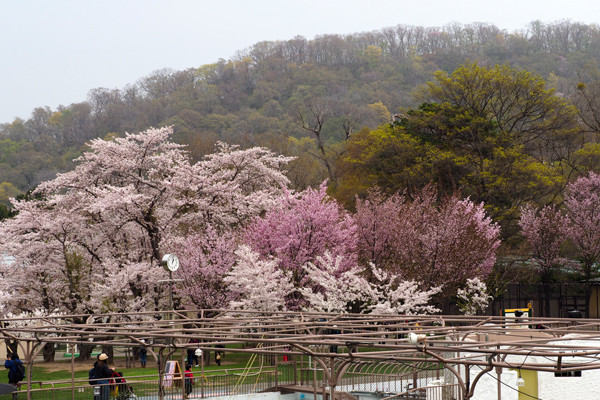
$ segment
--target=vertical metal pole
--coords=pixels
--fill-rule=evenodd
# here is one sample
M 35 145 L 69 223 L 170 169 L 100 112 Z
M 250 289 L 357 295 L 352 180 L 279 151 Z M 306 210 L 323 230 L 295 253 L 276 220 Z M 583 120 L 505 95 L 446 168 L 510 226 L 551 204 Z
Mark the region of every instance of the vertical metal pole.
M 465 390 L 463 395 L 465 400 L 468 400 L 469 398 L 470 386 L 470 367 L 469 365 L 465 365 L 465 375 L 466 380 L 465 385 Z
M 297 375 L 298 368 L 297 370 L 298 365 L 298 361 L 296 357 L 294 355 L 293 370 L 294 377 L 293 380 L 293 384 L 296 385 L 298 380 L 297 377 L 298 373 Z M 300 371 L 302 371 L 303 356 L 299 356 L 302 357 L 299 362 L 301 362 Z M 302 382 L 302 374 L 300 377 L 300 378 Z
M 182 394 L 182 398 L 185 398 L 185 373 L 187 361 L 187 349 L 183 348 L 185 349 L 182 349 L 182 356 L 183 362 L 182 367 L 180 371 L 181 375 L 181 381 Z M 190 365 L 190 367 L 190 372 L 192 369 Z
M 317 400 L 317 389 L 316 370 L 316 366 L 313 370 L 313 390 L 314 388 L 313 395 L 313 400 Z M 323 399 L 325 399 L 325 396 L 323 396 Z
M 279 355 L 276 354 L 275 357 L 275 363 L 274 361 L 275 367 L 275 387 L 279 386 L 278 385 L 278 381 L 279 381 L 278 377 L 279 373 L 278 363 L 278 359 Z
M 413 368 L 413 388 L 417 388 L 418 386 L 418 374 L 416 368 Z
M 204 398 L 204 358 L 205 352 L 203 351 L 200 357 L 201 361 L 201 375 L 200 379 L 201 383 L 201 398 Z
M 335 390 L 337 382 L 336 381 L 335 362 L 335 358 L 331 356 L 330 361 L 329 381 L 330 391 L 330 400 L 335 400 Z
M 498 377 L 497 380 L 497 396 L 498 400 L 502 400 L 501 395 L 501 378 L 502 368 L 498 367 L 496 367 L 496 372 Z
M 172 271 L 169 271 L 169 283 L 170 287 L 169 292 L 169 320 L 173 319 L 172 318 L 173 302 L 173 284 Z
M 28 365 L 25 372 L 26 373 L 27 389 L 27 400 L 31 400 L 31 376 L 33 368 L 34 359 L 33 358 L 34 354 L 33 352 L 32 343 L 31 342 L 27 342 L 26 358 Z
M 157 358 L 159 381 L 159 400 L 163 400 L 165 396 L 164 381 L 164 368 L 165 366 L 163 362 L 163 354 L 164 348 L 160 348 L 158 356 Z
M 74 348 L 73 344 L 70 344 L 71 349 L 70 354 L 71 352 L 71 378 L 72 396 L 72 400 L 75 400 L 74 378 Z

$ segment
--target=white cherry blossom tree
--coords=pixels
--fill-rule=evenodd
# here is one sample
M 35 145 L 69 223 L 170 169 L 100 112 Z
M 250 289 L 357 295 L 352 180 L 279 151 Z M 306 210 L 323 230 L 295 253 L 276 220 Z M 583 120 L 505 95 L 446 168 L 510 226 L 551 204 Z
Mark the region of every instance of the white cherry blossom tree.
M 367 301 L 370 290 L 369 284 L 361 275 L 363 269 L 357 266 L 348 269 L 344 268 L 343 255 L 334 256 L 327 251 L 323 256 L 317 256 L 315 262 L 309 262 L 303 266 L 312 284 L 298 289 L 310 306 L 306 307 L 311 311 L 326 312 L 351 312 L 357 310 L 353 308 Z
M 429 304 L 432 296 L 442 291 L 442 286 L 436 286 L 423 290 L 419 288 L 423 285 L 415 281 L 411 280 L 404 280 L 398 275 L 394 275 L 379 268 L 371 264 L 370 269 L 374 278 L 371 284 L 371 300 L 368 310 L 374 313 L 385 314 L 432 314 L 441 311 L 434 306 Z
M 229 308 L 269 312 L 285 310 L 285 298 L 294 288 L 290 276 L 278 267 L 278 259 L 264 259 L 256 252 L 252 251 L 250 247 L 242 245 L 235 252 L 237 260 L 236 264 L 223 280 L 229 286 L 229 290 L 238 298 L 229 303 Z
M 264 148 L 241 149 L 219 143 L 216 153 L 195 164 L 191 164 L 183 147 L 168 140 L 173 133 L 171 128 L 160 128 L 109 140 L 95 139 L 89 145 L 89 151 L 79 158 L 75 169 L 40 185 L 29 199 L 16 202 L 17 216 L 1 223 L 0 250 L 17 258 L 13 265 L 0 267 L 0 272 L 5 278 L 0 281 L 0 291 L 18 289 L 10 305 L 16 310 L 31 310 L 38 308 L 76 313 L 165 309 L 167 285 L 159 282 L 166 278 L 166 273 L 159 265 L 162 255 L 185 249 L 186 237 L 205 235 L 209 225 L 222 232 L 242 226 L 271 207 L 289 183 L 281 168 L 291 159 L 276 155 Z

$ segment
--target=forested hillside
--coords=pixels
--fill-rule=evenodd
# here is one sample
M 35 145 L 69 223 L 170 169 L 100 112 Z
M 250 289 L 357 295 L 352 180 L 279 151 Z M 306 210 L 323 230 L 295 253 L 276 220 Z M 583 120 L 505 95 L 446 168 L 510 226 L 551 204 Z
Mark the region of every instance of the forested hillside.
M 298 157 L 289 167 L 292 186 L 299 189 L 320 184 L 324 178 L 329 178 L 331 189 L 351 207 L 354 193 L 363 193 L 370 184 L 384 186 L 387 178 L 356 169 L 356 163 L 349 162 L 348 151 L 362 151 L 370 146 L 356 141 L 370 132 L 388 129 L 421 131 L 423 138 L 432 124 L 454 124 L 453 120 L 431 122 L 432 115 L 445 115 L 450 110 L 419 108 L 422 103 L 447 103 L 459 108 L 466 105 L 434 90 L 415 98 L 413 91 L 425 82 L 437 80 L 439 87 L 443 87 L 443 75 L 433 76 L 436 71 L 451 73 L 462 65 L 493 68 L 496 64 L 509 64 L 513 71 L 529 71 L 534 85 L 547 85 L 540 90 L 557 102 L 565 101 L 561 115 L 567 119 L 560 127 L 568 136 L 549 141 L 540 136 L 536 143 L 520 143 L 531 148 L 499 157 L 480 157 L 479 161 L 496 160 L 495 169 L 504 169 L 501 159 L 536 155 L 541 167 L 566 159 L 570 162 L 560 164 L 560 170 L 544 171 L 544 195 L 555 196 L 571 176 L 594 167 L 594 147 L 589 145 L 576 161 L 564 152 L 577 152 L 584 142 L 594 142 L 599 123 L 596 117 L 596 82 L 600 76 L 598 65 L 600 58 L 600 27 L 563 21 L 549 24 L 534 21 L 521 32 L 507 32 L 495 26 L 483 24 L 451 25 L 440 28 L 401 26 L 350 35 L 323 35 L 309 41 L 302 37 L 276 42 L 260 42 L 227 60 L 182 71 L 161 70 L 120 89 L 97 88 L 90 90 L 86 101 L 55 109 L 37 107 L 26 121 L 19 119 L 0 125 L 0 202 L 9 207 L 8 198 L 24 193 L 56 174 L 73 168 L 72 159 L 81 154 L 90 139 L 140 131 L 148 127 L 173 126 L 176 141 L 186 145 L 194 160 L 213 151 L 218 140 L 243 146 L 262 145 L 281 153 Z M 468 167 L 454 180 L 439 177 L 439 169 L 430 173 L 455 189 L 466 182 L 470 185 L 464 194 L 490 204 L 495 218 L 514 220 L 517 204 L 501 197 L 510 175 L 494 181 L 492 192 L 481 190 L 483 169 Z M 513 184 L 522 201 L 534 200 L 530 181 Z M 452 157 L 480 151 L 465 142 Z M 490 152 L 508 148 L 497 141 L 484 149 Z M 563 154 L 550 154 L 550 148 L 539 150 L 550 143 Z M 379 162 L 392 160 L 381 152 Z M 427 142 L 436 145 L 436 138 L 427 137 Z M 557 112 L 556 107 L 550 105 L 547 112 Z M 556 88 L 556 93 L 546 92 L 546 88 Z M 578 105 L 578 109 L 568 107 L 571 102 Z M 587 165 L 579 169 L 583 157 Z M 369 177 L 359 182 L 355 176 Z M 404 187 L 391 185 L 394 190 Z M 395 121 L 395 129 L 388 124 Z

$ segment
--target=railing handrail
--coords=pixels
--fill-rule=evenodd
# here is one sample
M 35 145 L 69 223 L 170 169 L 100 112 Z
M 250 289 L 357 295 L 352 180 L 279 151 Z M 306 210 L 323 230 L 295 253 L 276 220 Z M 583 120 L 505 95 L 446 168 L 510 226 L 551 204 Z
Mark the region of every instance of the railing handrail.
M 258 367 L 253 367 L 248 369 L 240 368 L 231 368 L 220 370 L 212 370 L 204 371 L 204 374 L 200 374 L 200 371 L 193 371 L 194 375 L 194 379 L 204 376 L 208 377 L 227 376 L 232 375 L 237 376 L 241 375 L 237 372 L 245 372 L 245 375 L 254 374 L 261 369 Z M 32 380 L 31 384 L 54 385 L 60 385 L 83 384 L 83 386 L 90 386 L 89 381 L 109 380 L 114 378 L 96 378 L 92 380 L 88 378 L 75 378 L 73 382 L 70 377 L 63 380 L 52 380 L 48 381 L 42 380 Z M 153 374 L 141 375 L 130 375 L 121 377 L 127 381 L 125 382 L 136 381 L 144 381 L 152 379 L 158 379 L 158 373 Z M 272 374 L 275 370 L 275 366 L 264 366 L 261 373 Z M 175 379 L 181 379 L 185 372 L 172 373 Z M 25 380 L 21 382 L 22 387 L 27 385 L 27 381 Z

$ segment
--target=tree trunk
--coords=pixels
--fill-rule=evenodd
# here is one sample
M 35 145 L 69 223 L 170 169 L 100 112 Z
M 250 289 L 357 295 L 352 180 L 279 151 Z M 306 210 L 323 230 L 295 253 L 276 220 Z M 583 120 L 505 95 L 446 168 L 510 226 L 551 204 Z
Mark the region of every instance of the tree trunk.
M 105 353 L 108 357 L 108 364 L 113 364 L 114 351 L 112 346 L 108 346 L 104 345 L 106 346 L 102 346 L 102 353 Z
M 6 345 L 7 349 L 7 356 L 13 354 L 17 354 L 18 356 L 18 343 L 17 341 L 5 340 Z
M 551 294 L 551 285 L 548 283 L 544 283 L 543 286 L 545 309 L 545 313 L 544 317 L 549 318 L 550 318 L 550 314 Z
M 54 362 L 55 356 L 55 348 L 54 343 L 46 343 L 43 348 L 43 358 L 45 362 Z
M 589 281 L 587 282 L 586 283 L 586 287 L 585 306 L 585 311 L 584 309 L 585 314 L 584 317 L 589 318 L 590 316 L 590 306 L 592 291 L 592 287 Z
M 85 361 L 90 359 L 91 358 L 91 354 L 95 345 L 96 344 L 80 344 L 79 347 L 79 355 L 77 358 L 78 361 Z

